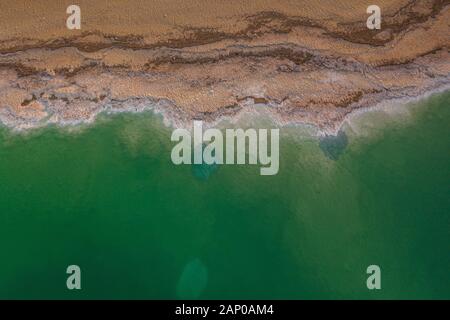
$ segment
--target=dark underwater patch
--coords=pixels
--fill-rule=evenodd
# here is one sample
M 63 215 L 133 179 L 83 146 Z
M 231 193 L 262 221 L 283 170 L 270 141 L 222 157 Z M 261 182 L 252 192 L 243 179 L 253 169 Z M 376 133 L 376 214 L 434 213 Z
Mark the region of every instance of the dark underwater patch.
M 201 180 L 207 180 L 212 174 L 218 170 L 219 166 L 218 164 L 211 164 L 211 165 L 203 163 L 204 164 L 193 164 L 192 167 L 192 172 L 195 177 Z
M 348 144 L 348 138 L 344 131 L 339 131 L 337 135 L 335 136 L 328 135 L 322 138 L 319 143 L 320 148 L 327 157 L 332 160 L 337 160 L 344 151 Z
M 210 176 L 219 169 L 219 165 L 215 163 L 211 164 L 207 164 L 203 162 L 202 164 L 194 164 L 192 158 L 192 162 L 193 164 L 191 166 L 193 175 L 198 179 L 201 180 L 205 180 L 209 179 Z M 207 144 L 203 144 L 202 148 L 202 152 L 203 152 Z

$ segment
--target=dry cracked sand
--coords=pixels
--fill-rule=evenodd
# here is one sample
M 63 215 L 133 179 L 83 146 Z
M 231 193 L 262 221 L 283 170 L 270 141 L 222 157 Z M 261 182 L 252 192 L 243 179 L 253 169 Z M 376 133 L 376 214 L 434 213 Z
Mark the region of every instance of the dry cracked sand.
M 373 3 L 357 0 L 336 1 L 330 0 L 224 1 L 188 0 L 76 1 L 81 9 L 81 30 L 67 30 L 66 25 L 66 9 L 73 1 L 44 1 L 2 0 L 0 4 L 0 122 L 13 129 L 27 129 L 52 124 L 62 125 L 93 121 L 99 112 L 138 111 L 152 109 L 163 113 L 167 121 L 176 126 L 188 126 L 192 118 L 213 122 L 225 117 L 233 118 L 246 111 L 261 110 L 280 123 L 305 123 L 314 125 L 324 132 L 335 132 L 347 115 L 357 109 L 368 108 L 389 100 L 414 98 L 450 86 L 450 0 L 378 0 Z M 366 26 L 366 7 L 374 3 L 382 9 L 382 30 L 369 30 Z

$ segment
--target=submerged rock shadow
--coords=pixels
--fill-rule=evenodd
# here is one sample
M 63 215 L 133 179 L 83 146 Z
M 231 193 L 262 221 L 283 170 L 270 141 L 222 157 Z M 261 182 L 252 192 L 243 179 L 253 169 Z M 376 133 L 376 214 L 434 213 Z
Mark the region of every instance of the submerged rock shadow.
M 320 148 L 327 158 L 336 161 L 345 150 L 348 144 L 348 137 L 344 131 L 340 130 L 336 136 L 328 135 L 320 139 L 319 144 Z

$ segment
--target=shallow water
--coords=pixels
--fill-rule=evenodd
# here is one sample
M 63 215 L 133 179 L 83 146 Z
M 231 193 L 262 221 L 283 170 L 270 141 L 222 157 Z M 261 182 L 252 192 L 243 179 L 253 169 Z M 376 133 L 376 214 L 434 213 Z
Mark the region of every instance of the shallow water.
M 450 176 L 450 93 L 445 93 L 410 108 L 406 115 L 368 114 L 345 128 L 346 143 L 324 144 L 317 138 L 303 134 L 301 128 L 281 128 L 280 170 L 277 176 L 260 176 L 258 166 L 174 166 L 170 160 L 170 129 L 163 126 L 161 119 L 151 114 L 127 114 L 99 119 L 94 125 L 70 133 L 67 129 L 46 128 L 24 135 L 1 130 L 0 138 L 0 298 L 326 298 L 450 298 L 449 278 L 450 208 L 449 180 Z M 72 264 L 80 265 L 82 272 L 82 291 L 66 290 L 66 267 Z M 372 264 L 380 265 L 382 273 L 382 290 L 371 291 L 366 288 L 366 267 Z

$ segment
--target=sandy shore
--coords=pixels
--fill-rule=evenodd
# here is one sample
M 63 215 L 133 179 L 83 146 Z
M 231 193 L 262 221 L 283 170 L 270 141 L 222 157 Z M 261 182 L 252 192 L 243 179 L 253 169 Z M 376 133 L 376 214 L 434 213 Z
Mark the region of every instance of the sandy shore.
M 0 122 L 13 129 L 27 129 L 52 124 L 62 125 L 93 121 L 99 112 L 141 111 L 151 109 L 163 113 L 167 121 L 175 126 L 191 126 L 192 119 L 202 119 L 212 123 L 224 117 L 233 118 L 247 111 L 261 109 L 279 123 L 309 123 L 328 133 L 336 132 L 348 115 L 390 101 L 403 101 L 445 88 L 450 84 L 450 56 L 448 50 L 450 42 L 450 1 L 377 1 L 382 11 L 382 30 L 366 29 L 366 5 L 359 1 L 245 1 L 148 1 L 78 1 L 82 11 L 82 30 L 68 30 L 65 25 L 67 3 L 63 1 L 6 1 L 5 9 L 0 11 Z

